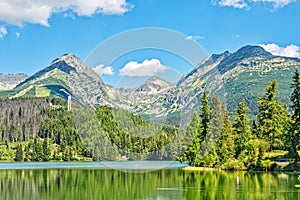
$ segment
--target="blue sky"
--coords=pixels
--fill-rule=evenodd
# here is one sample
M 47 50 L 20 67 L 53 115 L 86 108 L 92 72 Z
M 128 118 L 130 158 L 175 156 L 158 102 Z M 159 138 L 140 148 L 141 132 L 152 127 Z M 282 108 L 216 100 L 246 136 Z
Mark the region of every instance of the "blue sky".
M 133 29 L 147 27 L 158 27 L 176 31 L 185 35 L 187 40 L 192 40 L 201 46 L 207 54 L 218 53 L 228 50 L 232 52 L 247 44 L 255 45 L 260 44 L 266 49 L 275 54 L 296 57 L 300 57 L 299 49 L 300 43 L 299 38 L 300 28 L 299 24 L 300 18 L 299 10 L 300 6 L 299 0 L 176 0 L 67 0 L 63 1 L 55 0 L 1 0 L 0 5 L 0 73 L 12 73 L 23 72 L 30 75 L 46 66 L 54 59 L 66 53 L 73 53 L 82 60 L 86 60 L 93 50 L 100 44 L 117 34 Z M 144 70 L 147 66 L 166 72 L 165 67 L 179 74 L 185 73 L 190 70 L 193 66 L 179 56 L 156 49 L 144 50 L 130 52 L 109 63 L 103 63 L 99 60 L 98 73 L 102 74 L 102 78 L 110 84 L 117 85 L 120 78 L 121 71 L 125 66 L 134 68 L 138 70 Z M 137 79 L 142 77 L 143 73 L 138 73 Z

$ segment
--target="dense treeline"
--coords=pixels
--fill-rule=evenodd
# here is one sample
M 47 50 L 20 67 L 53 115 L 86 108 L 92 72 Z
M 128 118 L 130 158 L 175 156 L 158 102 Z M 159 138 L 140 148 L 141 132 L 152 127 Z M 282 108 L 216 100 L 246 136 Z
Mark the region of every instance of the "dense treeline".
M 17 146 L 15 160 L 18 161 L 38 161 L 61 160 L 67 161 L 74 160 L 78 160 L 82 157 L 88 157 L 88 153 L 82 144 L 81 139 L 74 125 L 73 115 L 64 108 L 58 108 L 56 109 L 49 109 L 44 111 L 44 114 L 48 116 L 49 119 L 45 120 L 41 125 L 36 137 L 33 139 L 28 140 L 24 147 L 20 144 Z
M 163 125 L 155 123 L 151 123 L 127 111 L 111 108 L 106 106 L 102 106 L 97 108 L 96 113 L 101 129 L 105 134 L 108 139 L 118 148 L 120 153 L 130 159 L 149 159 L 153 160 L 162 159 L 166 159 L 170 160 L 174 159 L 178 156 L 180 152 L 175 150 L 179 147 L 178 139 L 179 137 L 179 129 L 176 128 L 169 125 Z
M 49 102 L 45 99 L 35 98 L 33 99 L 23 99 L 1 100 L 0 103 L 0 126 L 1 140 L 9 141 L 10 142 L 25 141 L 30 138 L 34 138 L 36 135 L 42 122 L 48 117 L 41 114 L 45 109 L 49 108 Z
M 187 162 L 191 165 L 205 167 L 217 167 L 227 169 L 276 168 L 276 163 L 269 160 L 264 157 L 266 152 L 279 151 L 285 150 L 289 152 L 285 157 L 295 158 L 296 167 L 298 167 L 299 156 L 297 151 L 299 148 L 300 114 L 300 81 L 299 72 L 296 70 L 291 86 L 293 92 L 291 97 L 292 105 L 291 112 L 288 113 L 287 105 L 275 99 L 278 92 L 278 84 L 275 79 L 266 87 L 264 96 L 258 98 L 258 112 L 257 119 L 250 122 L 249 115 L 250 110 L 245 104 L 244 100 L 241 101 L 235 110 L 233 122 L 229 120 L 228 112 L 225 105 L 216 97 L 213 97 L 211 101 L 208 93 L 204 92 L 201 97 L 201 104 L 199 114 L 192 119 L 188 128 L 193 129 L 196 134 L 192 141 L 192 143 L 178 159 L 178 160 Z M 212 114 L 217 112 L 218 115 Z
M 44 161 L 55 160 L 59 161 L 86 160 L 118 160 L 122 159 L 139 160 L 149 159 L 154 160 L 160 160 L 164 159 L 173 160 L 177 158 L 183 150 L 180 146 L 179 129 L 168 125 L 163 125 L 155 123 L 151 123 L 127 111 L 112 108 L 105 106 L 101 106 L 94 110 L 75 107 L 72 111 L 68 111 L 62 106 L 44 110 L 42 114 L 48 117 L 41 125 L 34 139 L 30 139 L 25 142 L 8 143 L 15 151 L 15 161 Z
M 65 107 L 67 101 L 57 98 L 34 98 L 32 99 L 26 98 L 21 99 L 3 100 L 0 103 L 1 124 L 0 129 L 1 134 L 0 153 L 0 160 L 11 160 L 11 156 L 17 161 L 38 161 L 61 160 L 78 160 L 80 156 L 84 156 L 89 157 L 82 144 L 79 135 L 75 129 L 73 117 L 72 113 L 68 112 Z
M 20 142 L 35 138 L 36 137 L 41 125 L 45 120 L 50 119 L 47 114 L 47 110 L 51 109 L 65 105 L 66 101 L 58 98 L 20 98 L 18 99 L 0 99 L 0 140 L 4 141 L 13 142 Z

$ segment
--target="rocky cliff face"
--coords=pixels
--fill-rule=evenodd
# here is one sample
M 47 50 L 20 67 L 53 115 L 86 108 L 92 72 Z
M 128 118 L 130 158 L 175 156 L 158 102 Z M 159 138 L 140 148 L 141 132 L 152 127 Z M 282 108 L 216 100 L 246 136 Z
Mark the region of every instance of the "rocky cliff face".
M 14 88 L 17 85 L 23 81 L 29 76 L 23 73 L 13 74 L 4 74 L 0 73 L 0 91 L 6 90 L 10 90 Z

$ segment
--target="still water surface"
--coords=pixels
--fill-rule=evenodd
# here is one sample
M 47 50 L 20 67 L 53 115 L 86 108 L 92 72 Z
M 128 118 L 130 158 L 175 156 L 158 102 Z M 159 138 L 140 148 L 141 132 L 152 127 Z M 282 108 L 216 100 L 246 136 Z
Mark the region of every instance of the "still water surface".
M 174 199 L 196 200 L 201 199 L 224 199 L 228 200 L 233 199 L 243 200 L 266 199 L 282 199 L 295 200 L 300 199 L 300 188 L 295 187 L 300 184 L 297 173 L 228 172 L 209 171 L 203 172 L 182 170 L 180 163 L 154 162 L 120 162 L 112 163 L 108 162 L 106 163 L 8 163 L 0 164 L 0 198 L 4 200 L 8 199 L 16 200 L 20 199 L 29 200 L 41 199 L 48 200 L 78 200 L 91 199 L 119 200 L 131 200 Z

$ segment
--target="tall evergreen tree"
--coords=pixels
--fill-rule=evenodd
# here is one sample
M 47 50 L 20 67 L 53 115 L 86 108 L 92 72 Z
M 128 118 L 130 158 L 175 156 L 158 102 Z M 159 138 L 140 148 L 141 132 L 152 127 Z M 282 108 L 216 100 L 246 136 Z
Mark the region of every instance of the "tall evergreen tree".
M 255 120 L 252 120 L 251 130 L 252 134 L 253 137 L 257 138 L 258 136 L 258 127 Z
M 32 142 L 29 142 L 28 145 L 25 146 L 25 153 L 24 160 L 25 162 L 29 162 L 32 158 L 32 155 L 31 148 L 33 144 Z
M 198 120 L 200 120 L 198 115 L 197 112 L 194 112 L 192 119 L 191 119 L 189 124 L 187 127 L 181 143 L 183 151 L 185 151 L 182 153 L 184 154 L 179 157 L 178 158 L 179 161 L 184 162 L 182 161 L 186 161 L 189 163 L 193 162 L 192 160 L 194 159 L 196 152 L 194 141 L 195 136 L 198 134 L 198 129 L 200 121 Z
M 234 137 L 233 132 L 233 128 L 227 112 L 226 112 L 225 116 L 225 120 L 221 130 L 222 130 L 221 134 L 217 142 L 217 146 L 218 164 L 220 166 L 222 166 L 227 162 L 232 159 L 234 159 L 235 151 Z
M 50 147 L 48 143 L 48 138 L 44 138 L 43 145 L 43 161 L 49 161 L 50 159 L 51 154 Z
M 23 145 L 19 144 L 16 150 L 15 161 L 17 162 L 19 162 L 23 161 L 23 151 L 22 146 Z
M 37 138 L 35 138 L 34 141 L 33 147 L 33 151 L 32 160 L 35 161 L 43 161 L 43 154 L 42 145 L 39 139 Z
M 289 151 L 295 157 L 295 161 L 298 162 L 299 160 L 299 155 L 297 151 L 299 147 L 300 141 L 300 75 L 298 71 L 297 69 L 292 80 L 291 88 L 293 88 L 293 92 L 291 96 L 292 106 L 291 105 L 292 111 L 292 127 L 290 131 L 289 132 L 289 141 L 291 144 Z
M 215 143 L 220 136 L 221 134 L 223 125 L 225 120 L 226 112 L 226 107 L 222 101 L 217 97 L 219 96 L 214 95 L 211 101 L 211 112 L 210 129 L 209 140 L 212 140 L 209 142 L 211 142 Z
M 283 146 L 282 135 L 285 131 L 285 125 L 288 116 L 287 109 L 283 104 L 275 99 L 275 97 L 278 92 L 278 82 L 274 79 L 266 88 L 266 92 L 263 97 L 259 97 L 259 107 L 258 120 L 259 132 L 258 134 L 260 139 L 265 139 L 270 146 L 270 152 L 275 147 Z
M 251 137 L 251 130 L 249 125 L 249 121 L 248 117 L 249 109 L 245 104 L 245 102 L 246 101 L 242 100 L 236 110 L 236 115 L 237 115 L 234 119 L 234 123 L 233 127 L 234 127 L 235 138 L 236 154 L 235 152 L 236 158 L 237 158 L 241 152 L 245 144 Z
M 187 127 L 181 143 L 183 150 L 188 150 L 186 149 L 190 146 L 193 139 L 197 133 L 198 132 L 198 128 L 200 120 L 198 115 L 197 112 L 194 112 L 192 119 L 190 121 L 189 125 Z
M 199 166 L 202 158 L 203 158 L 203 153 L 205 149 L 206 148 L 202 149 L 202 144 L 206 137 L 209 131 L 210 123 L 210 117 L 211 113 L 209 103 L 209 95 L 205 92 L 201 95 L 200 116 L 200 123 L 198 124 L 197 133 L 193 139 L 192 143 L 188 149 L 186 150 L 182 156 L 177 159 L 180 161 L 185 161 L 190 165 L 194 165 Z M 201 150 L 202 152 L 199 151 Z
M 211 112 L 210 117 L 209 130 L 204 141 L 203 142 L 201 148 L 201 152 L 203 156 L 203 158 L 200 165 L 206 167 L 214 167 L 218 162 L 218 156 L 217 152 L 219 143 L 217 145 L 218 140 L 222 133 L 222 129 L 224 125 L 226 113 L 227 113 L 227 109 L 225 105 L 217 96 L 213 96 L 212 100 L 211 101 Z
M 200 140 L 203 141 L 209 132 L 210 128 L 211 112 L 211 110 L 209 104 L 209 94 L 206 93 L 208 92 L 203 92 L 202 97 L 201 95 L 201 100 L 200 117 L 201 121 L 200 125 L 198 129 L 198 133 L 202 133 L 200 135 Z

